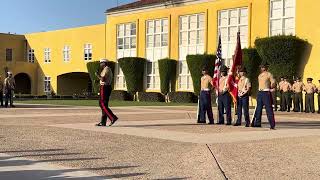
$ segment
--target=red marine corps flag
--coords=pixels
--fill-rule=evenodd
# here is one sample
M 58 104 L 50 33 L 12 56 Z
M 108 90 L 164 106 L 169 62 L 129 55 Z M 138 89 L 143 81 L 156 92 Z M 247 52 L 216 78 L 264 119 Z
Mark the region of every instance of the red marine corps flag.
M 233 62 L 232 66 L 229 70 L 227 83 L 228 83 L 230 89 L 229 90 L 230 93 L 233 99 L 234 104 L 236 104 L 237 100 L 238 88 L 237 84 L 239 79 L 238 79 L 237 75 L 239 67 L 242 66 L 242 53 L 240 37 L 240 32 L 238 32 L 237 35 L 237 43 L 235 51 L 233 58 Z

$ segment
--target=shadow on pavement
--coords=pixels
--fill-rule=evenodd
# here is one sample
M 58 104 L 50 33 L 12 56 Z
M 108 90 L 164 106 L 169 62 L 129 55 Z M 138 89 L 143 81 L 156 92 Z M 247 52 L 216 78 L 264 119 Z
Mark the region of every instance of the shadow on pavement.
M 117 174 L 102 176 L 73 177 L 66 175 L 62 175 L 65 173 L 75 172 L 78 171 L 82 171 L 82 169 L 73 169 L 71 170 L 26 170 L 12 171 L 8 171 L 0 172 L 0 179 L 21 180 L 41 180 L 45 179 L 56 180 L 73 179 L 82 180 L 88 180 L 118 178 L 126 178 L 140 176 L 145 175 L 145 173 L 135 173 Z
M 0 153 L 15 153 L 30 152 L 43 152 L 58 151 L 63 151 L 66 149 L 36 149 L 34 150 L 15 150 L 9 151 L 11 150 L 4 151 L 0 151 Z
M 320 129 L 320 121 L 311 121 L 295 122 L 289 121 L 287 122 L 276 122 L 276 126 L 277 128 L 294 129 Z M 268 123 L 267 123 L 262 123 L 265 124 L 267 127 Z
M 206 125 L 208 124 L 204 124 L 190 123 L 178 123 L 174 124 L 153 124 L 137 125 L 117 125 L 113 127 L 158 127 L 173 126 L 173 127 L 176 126 L 193 126 L 200 125 L 204 126 L 202 125 Z
M 52 167 L 49 168 L 42 164 L 37 163 L 43 163 L 59 161 L 68 161 L 87 160 L 102 159 L 100 158 L 82 158 L 64 159 L 42 160 L 36 161 L 20 159 L 22 160 L 15 159 L 11 156 L 6 157 L 0 158 L 0 165 L 1 169 L 6 168 L 2 171 L 0 170 L 0 179 L 21 180 L 21 179 L 26 180 L 39 180 L 48 179 L 52 180 L 73 179 L 85 180 L 98 179 L 123 178 L 142 176 L 147 173 L 125 173 L 113 174 L 104 176 L 89 174 L 84 172 L 96 171 L 103 170 L 117 170 L 135 168 L 140 166 L 131 166 L 127 165 L 119 166 L 101 167 L 91 168 L 66 169 L 62 169 L 52 170 Z M 75 177 L 74 178 L 75 174 L 81 177 Z M 73 175 L 67 173 L 74 173 Z

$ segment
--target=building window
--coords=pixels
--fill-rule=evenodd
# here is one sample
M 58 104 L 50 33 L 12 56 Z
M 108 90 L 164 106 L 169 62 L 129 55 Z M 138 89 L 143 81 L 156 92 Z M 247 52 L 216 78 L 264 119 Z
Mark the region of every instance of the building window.
M 178 80 L 178 89 L 181 90 L 193 91 L 193 86 L 192 81 L 189 69 L 188 69 L 186 60 L 186 56 L 192 54 L 203 54 L 205 50 L 204 44 L 205 38 L 205 14 L 194 14 L 192 15 L 180 16 L 179 21 L 179 60 L 178 67 L 179 71 Z
M 51 61 L 51 52 L 50 48 L 45 48 L 44 53 L 44 62 L 46 63 L 50 63 Z
M 44 92 L 46 93 L 50 93 L 51 91 L 51 77 L 46 77 L 48 76 L 44 77 Z
M 158 64 L 158 60 L 161 59 L 168 57 L 168 19 L 166 18 L 164 19 L 150 20 L 146 21 L 146 57 L 148 61 L 147 64 L 146 68 L 147 76 L 146 83 L 147 89 L 159 90 L 160 88 L 160 81 Z
M 63 58 L 64 62 L 69 62 L 71 57 L 71 50 L 70 46 L 66 45 L 65 45 L 63 49 Z
M 12 61 L 13 59 L 13 50 L 11 49 L 6 49 L 6 61 Z
M 32 63 L 36 62 L 35 61 L 34 49 L 29 49 L 28 52 L 28 62 Z
M 136 24 L 134 23 L 128 23 L 126 24 L 121 24 L 117 25 L 117 59 L 124 57 L 135 57 L 136 55 Z M 126 85 L 125 80 L 123 73 L 117 62 L 116 67 L 116 89 L 126 89 Z
M 85 61 L 89 61 L 92 60 L 92 45 L 90 44 L 85 44 L 84 47 L 84 59 Z
M 249 8 L 245 7 L 244 8 L 240 8 L 223 10 L 219 11 L 218 16 L 219 16 L 218 27 L 218 32 L 221 36 L 222 50 L 222 58 L 224 59 L 224 63 L 227 67 L 232 65 L 232 57 L 234 54 L 236 46 L 237 40 L 237 32 L 240 32 L 241 45 L 243 49 L 244 48 L 248 46 L 248 9 Z
M 281 35 L 295 35 L 295 0 L 270 0 L 270 13 L 269 32 L 270 36 Z

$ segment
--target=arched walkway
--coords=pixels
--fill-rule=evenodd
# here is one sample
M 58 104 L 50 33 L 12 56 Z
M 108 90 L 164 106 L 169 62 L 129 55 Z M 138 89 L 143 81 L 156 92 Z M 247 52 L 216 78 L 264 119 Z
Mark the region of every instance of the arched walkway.
M 14 76 L 14 78 L 16 83 L 15 94 L 31 94 L 31 80 L 28 74 L 24 73 L 20 73 Z
M 88 73 L 80 72 L 71 72 L 73 73 L 68 73 L 60 75 L 57 78 L 57 94 L 60 95 L 72 95 L 76 94 L 77 95 L 83 95 L 86 93 L 91 93 L 92 91 L 92 85 L 90 77 Z

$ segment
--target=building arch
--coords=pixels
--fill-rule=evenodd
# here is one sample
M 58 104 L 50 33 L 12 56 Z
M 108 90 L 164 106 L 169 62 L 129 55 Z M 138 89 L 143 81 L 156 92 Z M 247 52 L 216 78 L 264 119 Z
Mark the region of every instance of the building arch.
M 29 75 L 25 73 L 19 73 L 14 76 L 14 77 L 16 85 L 15 90 L 15 94 L 31 94 L 31 79 Z

